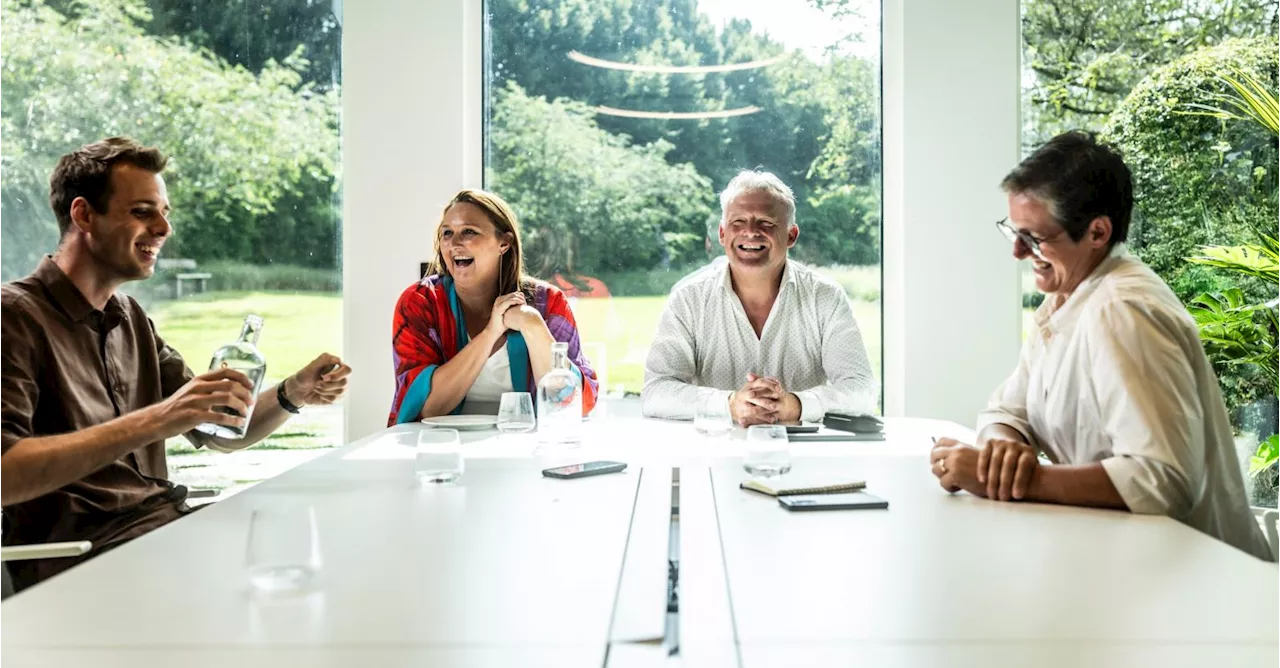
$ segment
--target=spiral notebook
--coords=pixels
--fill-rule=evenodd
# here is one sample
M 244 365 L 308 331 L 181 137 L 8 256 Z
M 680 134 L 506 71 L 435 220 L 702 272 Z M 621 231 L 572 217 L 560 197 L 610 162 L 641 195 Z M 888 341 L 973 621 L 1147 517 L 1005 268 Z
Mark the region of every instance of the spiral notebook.
M 751 479 L 741 482 L 739 488 L 777 497 L 796 495 L 827 494 L 847 493 L 862 490 L 866 485 L 865 481 L 850 481 L 841 483 L 811 484 L 807 481 L 786 481 L 785 485 L 782 480 L 774 483 L 757 479 Z

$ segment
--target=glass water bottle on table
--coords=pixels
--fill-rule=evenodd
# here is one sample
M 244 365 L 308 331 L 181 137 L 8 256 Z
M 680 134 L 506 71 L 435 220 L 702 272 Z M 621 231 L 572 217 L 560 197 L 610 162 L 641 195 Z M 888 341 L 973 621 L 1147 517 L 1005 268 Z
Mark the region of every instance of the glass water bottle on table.
M 231 369 L 245 373 L 252 385 L 251 396 L 256 398 L 260 391 L 265 374 L 266 360 L 256 346 L 264 322 L 262 317 L 255 315 L 247 315 L 244 321 L 239 338 L 236 342 L 224 346 L 214 353 L 209 370 Z M 237 427 L 207 423 L 195 427 L 199 432 L 226 439 L 234 440 L 243 438 L 253 409 L 251 404 L 244 416 L 245 426 Z M 216 410 L 231 415 L 239 415 L 239 412 L 227 407 L 217 407 Z
M 551 368 L 538 383 L 537 434 L 539 443 L 545 446 L 576 447 L 581 441 L 582 407 L 582 392 L 580 378 L 571 367 L 568 358 L 568 343 L 554 342 L 551 346 Z

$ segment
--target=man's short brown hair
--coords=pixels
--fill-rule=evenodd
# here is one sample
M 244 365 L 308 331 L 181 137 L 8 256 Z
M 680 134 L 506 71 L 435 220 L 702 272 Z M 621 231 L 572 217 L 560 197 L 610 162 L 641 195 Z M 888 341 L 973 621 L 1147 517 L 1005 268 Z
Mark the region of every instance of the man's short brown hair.
M 169 158 L 156 148 L 145 146 L 128 137 L 112 137 L 85 145 L 59 159 L 50 179 L 50 205 L 56 217 L 61 235 L 65 235 L 72 223 L 71 214 L 71 203 L 78 197 L 84 197 L 96 212 L 105 213 L 111 196 L 111 175 L 114 165 L 124 163 L 156 173 L 163 172 Z

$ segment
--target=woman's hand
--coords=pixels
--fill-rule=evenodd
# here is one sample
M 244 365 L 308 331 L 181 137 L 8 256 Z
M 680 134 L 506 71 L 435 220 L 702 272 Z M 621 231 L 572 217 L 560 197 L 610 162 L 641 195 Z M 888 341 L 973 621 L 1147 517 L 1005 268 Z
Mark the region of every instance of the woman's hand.
M 523 334 L 528 332 L 530 328 L 545 325 L 541 313 L 536 309 L 522 302 L 519 306 L 512 307 L 505 311 L 503 318 L 506 328 L 517 331 Z
M 979 481 L 977 464 L 979 457 L 979 450 L 970 445 L 962 443 L 949 438 L 939 439 L 930 454 L 931 470 L 939 480 L 942 487 L 952 494 L 961 490 L 980 497 L 986 497 L 986 487 Z
M 1038 472 L 1040 467 L 1034 448 L 1025 443 L 1001 438 L 988 438 L 979 451 L 976 469 L 979 482 L 985 483 L 987 498 L 1005 501 L 1022 499 L 1027 493 L 1033 478 Z
M 515 329 L 506 324 L 505 317 L 506 313 L 513 308 L 524 307 L 525 303 L 524 293 L 515 292 L 499 296 L 494 303 L 489 320 L 484 331 L 495 338 L 499 337 L 509 329 Z

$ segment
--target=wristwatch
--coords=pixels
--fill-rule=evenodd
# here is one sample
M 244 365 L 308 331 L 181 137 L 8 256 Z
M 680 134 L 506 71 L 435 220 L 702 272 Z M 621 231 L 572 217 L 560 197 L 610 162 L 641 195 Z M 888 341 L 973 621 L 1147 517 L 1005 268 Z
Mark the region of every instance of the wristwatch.
M 294 404 L 286 397 L 285 390 L 285 382 L 281 382 L 278 386 L 277 393 L 278 404 L 287 411 L 293 414 L 299 414 L 301 409 L 300 407 Z

